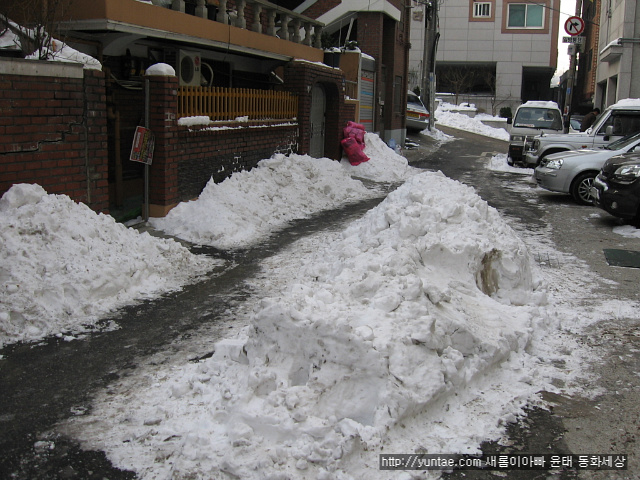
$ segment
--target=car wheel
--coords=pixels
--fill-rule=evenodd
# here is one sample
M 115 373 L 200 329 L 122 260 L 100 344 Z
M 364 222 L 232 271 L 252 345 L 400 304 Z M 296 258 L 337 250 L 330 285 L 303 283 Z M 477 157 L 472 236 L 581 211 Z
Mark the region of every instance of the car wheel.
M 575 178 L 571 186 L 571 194 L 576 202 L 582 205 L 594 205 L 594 199 L 590 191 L 597 174 L 594 172 L 584 172 Z

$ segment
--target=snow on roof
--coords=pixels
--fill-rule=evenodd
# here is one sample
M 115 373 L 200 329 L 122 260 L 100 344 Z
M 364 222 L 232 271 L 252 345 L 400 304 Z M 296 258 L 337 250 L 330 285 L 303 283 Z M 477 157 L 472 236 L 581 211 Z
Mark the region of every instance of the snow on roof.
M 93 69 L 102 70 L 102 65 L 98 60 L 73 48 L 61 41 L 51 38 L 51 42 L 49 46 L 43 46 L 41 50 L 37 50 L 30 52 L 24 50 L 25 45 L 20 37 L 23 36 L 33 40 L 36 36 L 34 30 L 19 25 L 4 16 L 0 24 L 7 27 L 0 36 L 0 49 L 22 51 L 26 54 L 25 58 L 29 60 L 40 60 L 45 58 L 50 61 L 56 61 L 78 63 L 83 64 L 85 69 Z
M 640 108 L 640 99 L 638 98 L 626 98 L 628 99 L 624 99 L 620 100 L 611 106 L 610 108 Z
M 522 107 L 529 107 L 544 108 L 548 108 L 559 109 L 559 108 L 556 102 L 550 101 L 528 101 L 523 104 L 519 106 Z

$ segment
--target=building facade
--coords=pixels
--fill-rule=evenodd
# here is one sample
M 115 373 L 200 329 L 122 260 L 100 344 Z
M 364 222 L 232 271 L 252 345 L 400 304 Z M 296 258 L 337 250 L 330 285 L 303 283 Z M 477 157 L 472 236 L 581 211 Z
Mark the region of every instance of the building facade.
M 597 84 L 595 92 L 594 104 L 602 109 L 622 99 L 640 97 L 640 84 L 637 80 L 640 74 L 640 9 L 636 0 L 619 0 L 615 1 L 605 0 L 601 4 L 600 17 L 598 62 L 597 75 Z
M 361 86 L 371 84 L 371 88 L 358 97 L 361 102 L 366 101 L 368 96 L 373 101 L 366 107 L 371 109 L 370 124 L 367 129 L 378 133 L 383 140 L 400 144 L 404 141 L 408 75 L 408 59 L 410 44 L 410 22 L 411 0 L 308 0 L 300 3 L 293 11 L 324 23 L 323 31 L 326 36 L 331 37 L 333 46 L 357 45 L 358 49 L 369 58 L 373 59 L 371 70 L 362 71 L 358 82 Z
M 585 113 L 591 110 L 594 106 L 595 94 L 597 82 L 598 49 L 599 41 L 601 0 L 579 0 L 577 6 L 581 12 L 581 17 L 585 23 L 585 29 L 582 35 L 585 37 L 584 44 L 579 47 L 578 60 L 578 65 L 573 100 L 572 111 L 580 113 Z
M 439 38 L 436 59 L 437 91 L 454 94 L 461 101 L 471 101 L 490 114 L 507 105 L 513 109 L 519 104 L 528 100 L 552 100 L 551 80 L 556 68 L 558 55 L 559 15 L 560 0 L 544 0 L 533 3 L 516 0 L 448 0 L 438 2 Z M 410 89 L 420 84 L 422 77 L 422 65 L 424 61 L 425 2 L 414 0 L 412 12 L 410 67 Z
M 32 11 L 11 0 L 0 0 L 0 11 L 19 25 L 30 26 L 40 25 L 78 51 L 99 60 L 104 78 L 100 93 L 107 132 L 99 147 L 107 152 L 103 176 L 108 178 L 108 211 L 126 208 L 142 201 L 144 165 L 128 160 L 136 128 L 145 123 L 145 105 L 150 103 L 151 119 L 155 118 L 153 108 L 163 112 L 162 121 L 156 122 L 156 149 L 150 171 L 151 181 L 150 204 L 151 216 L 162 216 L 178 203 L 196 197 L 210 178 L 220 182 L 237 170 L 248 170 L 277 151 L 307 153 L 315 157 L 341 158 L 342 130 L 348 121 L 355 119 L 355 108 L 345 101 L 345 83 L 342 71 L 323 64 L 323 51 L 320 47 L 322 23 L 296 13 L 277 3 L 216 0 L 94 0 L 90 2 L 41 2 L 40 7 Z M 162 82 L 162 96 L 144 100 L 148 89 L 146 70 L 157 62 L 173 66 L 176 75 Z M 180 126 L 179 117 L 204 115 L 227 129 L 212 132 L 208 124 L 199 129 Z M 11 152 L 11 168 L 25 170 L 30 163 L 27 147 L 9 145 Z M 254 103 L 242 110 L 239 106 L 242 99 L 268 97 L 272 104 L 266 116 L 257 116 Z M 298 106 L 285 113 L 280 104 L 273 106 L 277 94 L 284 94 Z M 29 114 L 18 101 L 9 100 L 15 118 L 27 119 Z M 13 67 L 6 70 L 7 84 L 19 83 Z M 202 113 L 185 113 L 187 102 L 198 105 Z M 0 55 L 16 56 L 19 52 L 0 48 Z M 67 193 L 62 181 L 59 186 L 55 193 Z M 47 108 L 59 101 L 52 97 Z M 33 51 L 28 45 L 22 57 Z M 33 139 L 39 149 L 40 137 Z M 216 118 L 223 110 L 227 117 Z M 49 12 L 47 6 L 58 7 Z

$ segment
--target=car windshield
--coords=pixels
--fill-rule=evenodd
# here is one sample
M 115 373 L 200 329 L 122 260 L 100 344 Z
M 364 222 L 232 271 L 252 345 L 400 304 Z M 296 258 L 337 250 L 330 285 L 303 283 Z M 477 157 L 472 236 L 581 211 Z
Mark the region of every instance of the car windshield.
M 516 116 L 513 123 L 513 127 L 523 127 L 543 129 L 544 128 L 559 130 L 562 128 L 562 120 L 559 111 L 552 109 L 536 107 L 526 107 L 518 109 Z
M 618 150 L 626 147 L 640 139 L 640 133 L 633 133 L 608 144 L 603 148 L 610 150 Z

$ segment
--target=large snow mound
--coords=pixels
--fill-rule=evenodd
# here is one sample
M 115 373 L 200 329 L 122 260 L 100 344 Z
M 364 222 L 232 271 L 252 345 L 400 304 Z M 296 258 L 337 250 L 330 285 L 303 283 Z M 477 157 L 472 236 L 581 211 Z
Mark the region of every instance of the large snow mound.
M 341 238 L 309 258 L 279 297 L 264 299 L 244 335 L 217 343 L 213 357 L 146 380 L 149 386 L 127 389 L 126 397 L 108 395 L 94 407 L 93 415 L 73 420 L 68 431 L 82 438 L 89 447 L 105 449 L 118 467 L 135 469 L 142 478 L 230 477 L 248 479 L 279 478 L 353 478 L 348 463 L 364 465 L 364 457 L 374 465 L 390 437 L 406 423 L 459 393 L 524 352 L 532 338 L 532 330 L 546 328 L 539 313 L 545 301 L 525 245 L 508 225 L 470 188 L 436 173 L 424 173 L 413 177 L 345 231 Z M 442 200 L 444 191 L 455 203 Z
M 77 331 L 95 323 L 99 316 L 122 305 L 169 290 L 175 289 L 211 269 L 216 264 L 212 260 L 195 256 L 177 242 L 152 237 L 146 233 L 141 234 L 115 222 L 112 216 L 95 213 L 85 205 L 76 203 L 64 195 L 50 195 L 39 185 L 16 184 L 0 198 L 0 346 L 9 342 L 38 340 L 48 335 Z
M 375 196 L 381 196 L 378 191 L 365 187 L 362 182 L 345 174 L 382 181 L 399 182 L 408 176 L 411 170 L 406 159 L 396 153 L 382 142 L 376 134 L 368 134 L 365 138 L 365 153 L 371 157 L 370 161 L 355 167 L 347 166 L 348 162 L 339 162 L 324 158 L 313 158 L 307 155 L 293 155 L 276 154 L 271 158 L 260 161 L 256 168 L 249 171 L 236 172 L 219 184 L 210 180 L 197 200 L 180 204 L 170 211 L 166 217 L 150 219 L 150 223 L 156 228 L 193 243 L 226 248 L 246 247 L 265 239 L 276 230 L 297 219 L 306 218 L 317 212 Z

